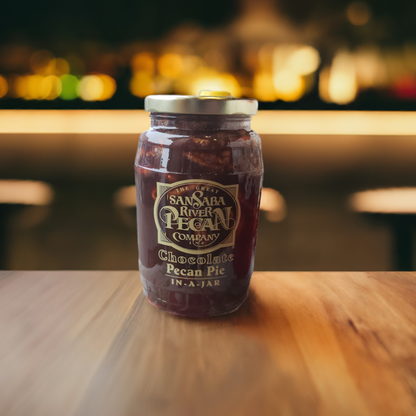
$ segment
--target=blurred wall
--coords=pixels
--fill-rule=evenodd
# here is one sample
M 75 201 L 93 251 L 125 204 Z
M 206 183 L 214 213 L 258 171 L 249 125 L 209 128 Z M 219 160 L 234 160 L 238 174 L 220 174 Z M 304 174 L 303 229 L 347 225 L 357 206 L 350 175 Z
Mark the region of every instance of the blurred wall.
M 347 202 L 351 192 L 366 188 L 407 185 L 416 185 L 416 165 L 413 158 L 416 153 L 416 138 L 411 136 L 331 135 L 266 135 L 262 136 L 265 165 L 265 186 L 279 190 L 285 198 L 288 210 L 287 216 L 282 222 L 272 223 L 262 213 L 260 221 L 256 270 L 388 270 L 391 262 L 391 237 L 387 228 L 373 223 L 350 211 Z M 133 165 L 139 134 L 1 134 L 0 139 L 0 178 L 44 180 L 55 188 L 55 200 L 49 208 L 36 208 L 17 214 L 10 222 L 8 269 L 134 269 L 138 266 L 134 210 L 114 207 L 114 194 L 120 187 L 134 184 Z
M 358 188 L 380 186 L 416 185 L 416 166 L 415 162 L 416 146 L 416 137 L 410 136 L 332 135 L 272 135 L 262 134 L 262 143 L 267 179 L 283 188 L 294 185 L 299 186 L 303 185 L 320 186 L 327 184 L 341 187 Z M 133 183 L 133 165 L 139 134 L 1 134 L 0 139 L 0 178 L 40 179 L 50 181 L 105 181 L 124 183 Z

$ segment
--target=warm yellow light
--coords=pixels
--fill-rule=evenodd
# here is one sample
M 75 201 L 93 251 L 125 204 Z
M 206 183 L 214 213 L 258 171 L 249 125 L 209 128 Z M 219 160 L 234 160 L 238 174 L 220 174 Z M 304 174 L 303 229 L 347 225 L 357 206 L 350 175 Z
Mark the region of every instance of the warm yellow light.
M 354 25 L 359 26 L 366 24 L 370 20 L 371 16 L 371 11 L 368 5 L 361 1 L 354 1 L 348 6 L 347 11 L 347 17 L 350 23 Z
M 392 188 L 388 189 L 370 190 L 356 193 L 351 197 L 350 202 L 353 209 L 359 212 L 380 213 L 405 214 L 412 214 L 416 213 L 416 188 Z
M 271 73 L 264 71 L 259 72 L 255 73 L 253 81 L 253 93 L 255 98 L 261 101 L 276 101 L 277 97 L 274 86 L 273 81 L 273 77 Z
M 136 190 L 134 185 L 130 186 L 127 186 L 122 188 L 117 191 L 114 197 L 114 201 L 116 206 L 125 207 L 135 207 L 136 205 Z
M 25 76 L 17 76 L 14 80 L 11 91 L 14 98 L 22 98 L 26 96 L 28 87 L 27 86 L 27 77 Z
M 320 57 L 318 51 L 314 48 L 310 46 L 301 46 L 290 55 L 287 60 L 286 64 L 287 68 L 299 75 L 307 75 L 314 72 L 318 69 L 320 62 Z
M 110 99 L 113 96 L 115 92 L 117 87 L 116 85 L 116 81 L 111 77 L 107 75 L 103 74 L 98 74 L 97 76 L 99 77 L 102 82 L 103 86 L 103 92 L 98 100 L 103 101 Z
M 33 181 L 9 180 L 0 180 L 0 203 L 35 205 L 47 205 L 53 200 L 53 191 L 51 187 L 45 183 L 41 182 Z
M 232 96 L 230 92 L 226 91 L 217 91 L 207 90 L 203 90 L 199 92 L 199 96 L 202 97 L 207 97 L 211 98 L 216 97 L 222 98 L 226 97 L 230 97 Z
M 38 99 L 42 99 L 42 89 L 43 77 L 40 75 L 32 75 L 26 77 L 27 83 L 27 93 L 24 97 L 25 99 L 30 100 Z
M 273 80 L 275 90 L 277 97 L 285 101 L 295 101 L 301 98 L 304 93 L 305 89 L 305 84 L 303 80 L 300 76 L 293 72 L 289 70 L 281 70 L 274 75 Z
M 57 76 L 52 75 L 44 77 L 41 82 L 39 88 L 39 98 L 41 99 L 54 100 L 59 96 L 62 91 L 62 84 L 60 79 Z
M 155 58 L 154 54 L 147 52 L 142 52 L 133 56 L 130 63 L 132 72 L 144 72 L 150 75 L 153 75 L 155 71 Z
M 324 135 L 331 135 L 348 136 L 354 141 L 357 136 L 371 136 L 390 139 L 394 141 L 396 137 L 407 137 L 410 141 L 416 137 L 416 112 L 408 111 L 307 111 L 297 110 L 271 111 L 261 110 L 253 117 L 252 128 L 261 135 L 299 135 L 303 136 Z M 0 134 L 90 134 L 110 133 L 115 134 L 136 134 L 147 129 L 149 125 L 148 113 L 142 110 L 8 110 L 0 110 Z
M 135 73 L 132 78 L 130 82 L 130 90 L 133 95 L 137 96 L 142 98 L 155 93 L 155 86 L 152 77 L 146 72 L 141 71 Z
M 278 222 L 284 219 L 286 215 L 287 210 L 285 201 L 281 194 L 277 191 L 271 188 L 263 188 L 262 191 L 260 207 L 261 210 L 266 211 L 266 217 L 269 221 L 274 222 Z
M 328 94 L 331 101 L 338 104 L 346 104 L 353 101 L 355 99 L 357 91 L 357 86 L 356 75 L 353 58 L 351 56 L 348 52 L 342 51 L 344 52 L 338 52 L 334 58 L 331 66 L 328 87 Z
M 204 79 L 214 77 L 218 75 L 217 71 L 206 67 L 202 67 L 197 70 L 192 72 L 185 71 L 173 84 L 173 88 L 175 93 L 185 95 L 195 95 L 199 94 L 199 89 L 197 92 L 193 85 L 200 79 Z M 165 88 L 172 87 L 172 82 L 169 86 L 166 82 Z M 158 92 L 160 93 L 160 88 L 158 88 Z
M 299 50 L 301 46 L 296 44 L 279 44 L 274 48 L 273 53 L 273 63 L 272 68 L 274 73 L 278 72 L 284 69 L 288 69 L 294 72 L 288 65 L 290 58 Z
M 229 92 L 232 96 L 237 97 L 241 97 L 241 89 L 239 84 L 236 78 L 231 74 L 226 73 L 218 74 L 214 72 L 197 78 L 190 84 L 190 94 L 194 95 L 198 95 L 200 91 L 206 90 L 217 91 L 225 91 Z
M 7 93 L 8 91 L 8 83 L 6 79 L 2 76 L 0 74 L 0 98 L 4 97 Z
M 183 61 L 181 56 L 177 54 L 172 53 L 168 53 L 161 56 L 158 60 L 157 65 L 159 73 L 164 77 L 171 79 L 175 79 L 180 76 L 183 68 Z
M 104 85 L 102 81 L 99 76 L 95 75 L 87 75 L 82 78 L 79 83 L 78 88 L 78 93 L 81 99 L 85 101 L 95 101 L 100 100 L 104 92 Z
M 330 73 L 330 69 L 329 67 L 325 67 L 320 71 L 319 76 L 319 95 L 322 100 L 326 102 L 331 102 L 331 98 L 329 94 L 329 85 Z
M 273 83 L 277 97 L 285 101 L 295 101 L 299 99 L 305 94 L 307 87 L 309 91 L 313 86 L 314 80 L 311 76 L 306 81 L 305 77 L 316 71 L 320 63 L 320 57 L 318 51 L 314 48 L 308 45 L 290 44 L 280 44 L 273 49 Z

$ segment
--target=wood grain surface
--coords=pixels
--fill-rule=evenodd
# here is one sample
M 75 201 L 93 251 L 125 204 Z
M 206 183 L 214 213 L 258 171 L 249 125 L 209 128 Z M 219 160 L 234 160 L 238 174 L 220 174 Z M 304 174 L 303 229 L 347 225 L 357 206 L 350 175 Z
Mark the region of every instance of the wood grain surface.
M 274 273 L 255 273 L 252 280 L 250 296 L 240 310 L 231 315 L 208 319 L 196 320 L 172 316 L 151 306 L 143 295 L 138 272 L 0 272 L 0 416 L 74 416 L 233 415 L 329 415 L 333 416 L 354 415 L 416 415 L 416 273 Z

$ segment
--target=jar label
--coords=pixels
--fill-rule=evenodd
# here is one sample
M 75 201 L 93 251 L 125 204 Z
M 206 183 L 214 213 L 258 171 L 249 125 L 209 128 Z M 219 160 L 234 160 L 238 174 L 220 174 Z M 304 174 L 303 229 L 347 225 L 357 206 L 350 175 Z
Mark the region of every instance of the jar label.
M 182 252 L 192 254 L 200 254 L 209 253 L 222 247 L 234 246 L 235 240 L 235 234 L 240 218 L 240 206 L 238 200 L 238 184 L 232 185 L 223 185 L 216 182 L 205 180 L 190 179 L 169 184 L 157 182 L 157 196 L 154 206 L 154 218 L 158 233 L 158 243 L 172 247 Z

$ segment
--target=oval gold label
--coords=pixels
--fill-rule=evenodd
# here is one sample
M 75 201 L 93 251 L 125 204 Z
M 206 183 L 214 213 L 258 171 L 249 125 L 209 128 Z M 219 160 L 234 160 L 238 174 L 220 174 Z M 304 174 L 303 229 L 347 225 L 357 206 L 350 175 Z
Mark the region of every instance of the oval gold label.
M 158 230 L 158 243 L 173 247 L 182 252 L 193 254 L 201 254 L 208 253 L 223 247 L 233 246 L 235 241 L 235 233 L 240 217 L 240 208 L 238 200 L 238 185 L 222 185 L 213 181 L 192 179 L 177 182 L 170 184 L 157 182 L 157 196 L 154 207 L 154 217 L 156 226 Z

